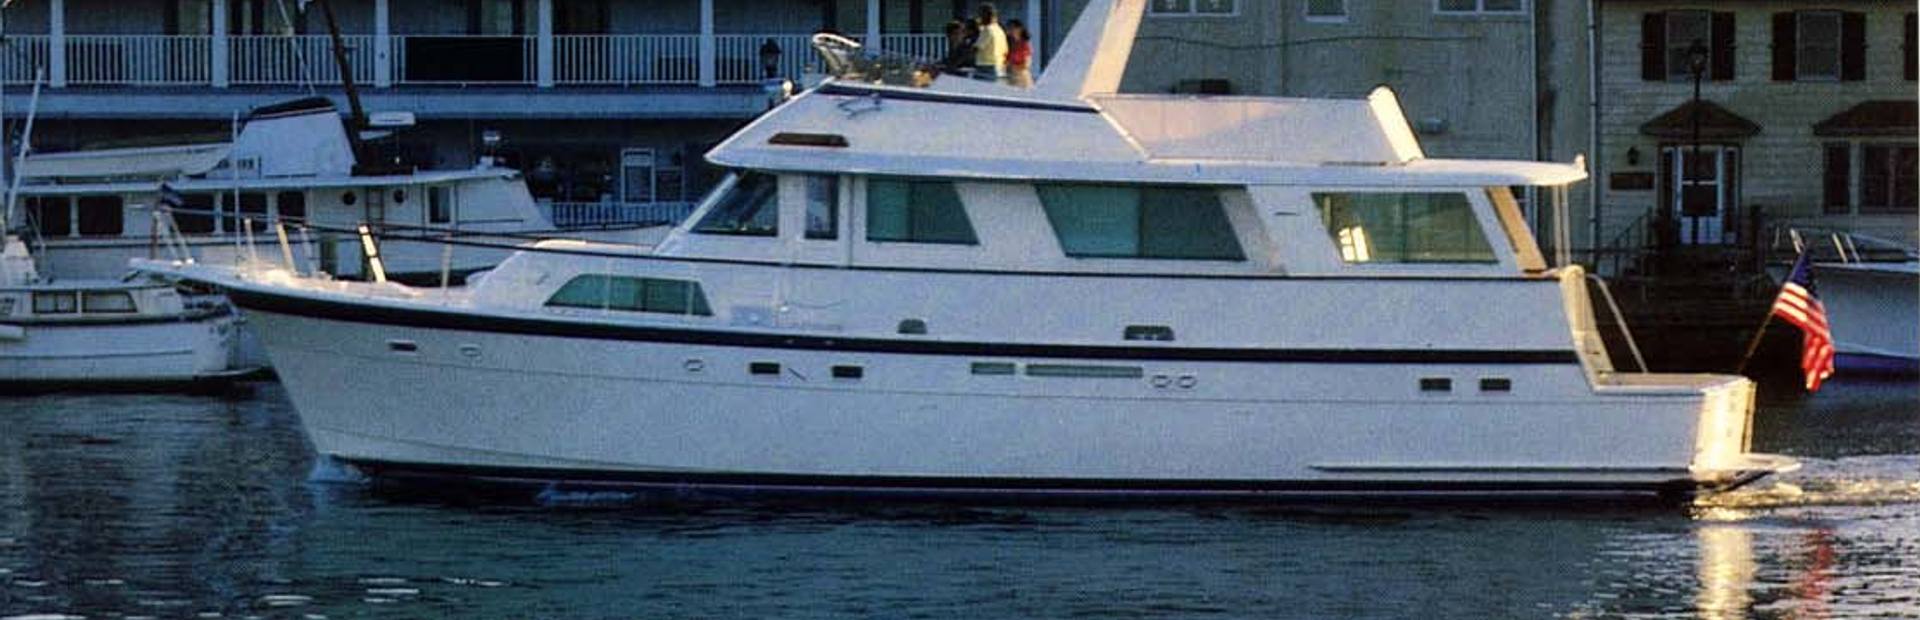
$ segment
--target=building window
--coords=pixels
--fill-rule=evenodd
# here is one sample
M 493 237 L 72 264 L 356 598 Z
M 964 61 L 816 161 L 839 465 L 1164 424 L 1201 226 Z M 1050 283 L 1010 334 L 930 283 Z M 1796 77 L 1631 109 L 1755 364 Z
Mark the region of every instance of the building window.
M 1155 16 L 1230 16 L 1237 15 L 1237 0 L 1151 0 L 1148 13 Z
M 866 231 L 868 241 L 977 245 L 978 241 L 961 201 L 952 183 L 941 181 L 870 179 L 867 183 Z
M 1916 170 L 1920 168 L 1920 158 L 1914 145 L 1863 144 L 1861 148 L 1860 185 L 1860 213 L 1916 213 Z
M 1346 263 L 1428 263 L 1493 262 L 1497 260 L 1465 195 L 1458 193 L 1315 193 L 1313 197 L 1328 232 Z
M 762 173 L 748 172 L 740 174 L 735 182 L 693 229 L 695 233 L 772 237 L 778 235 L 778 206 L 777 177 Z
M 1224 260 L 1237 261 L 1246 259 L 1215 189 L 1208 188 L 1111 186 L 1107 185 L 1039 185 L 1036 189 L 1046 214 L 1066 255 L 1078 258 L 1126 258 Z
M 1841 50 L 1841 18 L 1839 12 L 1827 11 L 1806 11 L 1797 13 L 1796 52 L 1796 80 L 1836 80 L 1840 78 Z
M 1824 147 L 1823 159 L 1824 163 L 1823 180 L 1823 212 L 1830 214 L 1848 214 L 1851 210 L 1851 146 L 1847 144 L 1831 144 Z
M 88 291 L 83 294 L 83 312 L 88 313 L 133 313 L 137 311 L 130 293 L 122 291 Z
M 1525 12 L 1526 8 L 1525 0 L 1435 0 L 1435 13 L 1445 15 L 1471 15 L 1520 14 Z
M 838 177 L 823 175 L 808 175 L 804 177 L 806 185 L 805 190 L 806 207 L 805 212 L 806 223 L 805 239 L 828 240 L 837 239 L 838 223 Z
M 1345 0 L 1305 0 L 1305 16 L 1308 21 L 1327 22 L 1343 22 L 1347 20 L 1347 10 Z
M 711 316 L 712 314 L 699 283 L 685 280 L 588 274 L 574 277 L 553 294 L 545 305 L 549 307 L 576 308 L 700 316 Z
M 1776 81 L 1859 81 L 1865 78 L 1865 13 L 1827 10 L 1776 13 L 1773 17 L 1772 66 L 1772 79 Z
M 1684 82 L 1693 80 L 1692 49 L 1697 42 L 1707 53 L 1702 78 L 1714 81 L 1726 81 L 1735 78 L 1735 14 L 1730 12 L 1714 12 L 1694 10 L 1646 13 L 1642 17 L 1642 79 L 1648 81 L 1665 81 Z

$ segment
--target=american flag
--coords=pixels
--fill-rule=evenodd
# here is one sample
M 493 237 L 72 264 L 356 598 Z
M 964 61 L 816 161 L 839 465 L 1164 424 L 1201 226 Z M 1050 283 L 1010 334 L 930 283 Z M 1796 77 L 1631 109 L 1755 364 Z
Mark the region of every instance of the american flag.
M 1803 331 L 1803 347 L 1800 364 L 1805 374 L 1805 387 L 1810 392 L 1816 392 L 1824 380 L 1832 375 L 1834 368 L 1834 349 L 1824 306 L 1816 296 L 1807 257 L 1803 252 L 1796 261 L 1772 307 L 1771 313 Z

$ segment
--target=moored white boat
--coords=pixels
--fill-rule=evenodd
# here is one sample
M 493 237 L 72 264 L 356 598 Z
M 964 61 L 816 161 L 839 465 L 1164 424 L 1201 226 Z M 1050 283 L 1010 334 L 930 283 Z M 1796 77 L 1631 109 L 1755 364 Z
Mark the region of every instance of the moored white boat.
M 1813 263 L 1816 292 L 1825 307 L 1834 342 L 1836 367 L 1841 371 L 1908 373 L 1920 372 L 1920 253 L 1892 242 L 1865 235 L 1808 229 L 1795 231 Z M 1784 277 L 1784 269 L 1772 269 L 1776 279 Z
M 1736 486 L 1796 465 L 1788 458 L 1748 453 L 1754 387 L 1739 376 L 1617 373 L 1596 333 L 1582 270 L 1545 265 L 1507 186 L 1572 184 L 1586 175 L 1578 165 L 1425 159 L 1391 92 L 1356 101 L 1113 95 L 1144 3 L 1093 1 L 1034 91 L 937 77 L 852 54 L 833 64 L 841 75 L 779 107 L 708 154 L 737 172 L 656 247 L 551 240 L 521 249 L 468 287 L 440 290 L 312 277 L 293 264 L 210 265 L 147 260 L 140 267 L 222 286 L 255 323 L 319 453 L 385 478 L 451 477 L 480 481 L 712 492 L 1174 498 L 1672 499 Z

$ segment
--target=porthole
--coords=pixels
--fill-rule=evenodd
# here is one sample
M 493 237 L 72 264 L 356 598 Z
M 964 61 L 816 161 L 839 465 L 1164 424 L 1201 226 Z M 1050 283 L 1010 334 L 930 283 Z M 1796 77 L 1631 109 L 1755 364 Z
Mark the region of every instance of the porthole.
M 404 189 L 394 189 L 391 194 L 391 201 L 395 204 L 400 204 L 406 202 L 407 194 Z
M 357 201 L 357 195 L 353 192 L 349 191 L 347 192 L 343 192 L 340 198 L 341 204 L 348 206 L 356 205 Z

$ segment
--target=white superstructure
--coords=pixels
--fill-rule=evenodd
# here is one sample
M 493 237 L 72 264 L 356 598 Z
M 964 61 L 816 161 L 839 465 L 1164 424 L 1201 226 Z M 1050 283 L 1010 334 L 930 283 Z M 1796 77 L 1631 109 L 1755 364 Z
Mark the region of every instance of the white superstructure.
M 522 249 L 469 287 L 444 291 L 308 277 L 297 266 L 264 262 L 234 269 L 152 261 L 142 266 L 224 286 L 255 322 L 319 452 L 379 475 L 729 491 L 1172 497 L 1675 497 L 1734 486 L 1792 465 L 1791 460 L 1746 452 L 1754 387 L 1739 376 L 1617 373 L 1596 333 L 1581 269 L 1545 265 L 1507 187 L 1567 184 L 1586 177 L 1579 165 L 1425 159 L 1390 91 L 1356 101 L 1113 95 L 1143 2 L 1096 0 L 1032 92 L 888 68 L 858 80 L 870 58 L 836 62 L 843 76 L 793 98 L 717 147 L 708 159 L 735 170 L 684 224 L 650 247 L 553 240 Z

